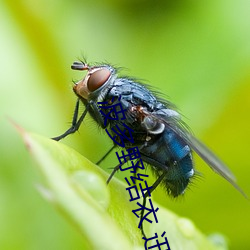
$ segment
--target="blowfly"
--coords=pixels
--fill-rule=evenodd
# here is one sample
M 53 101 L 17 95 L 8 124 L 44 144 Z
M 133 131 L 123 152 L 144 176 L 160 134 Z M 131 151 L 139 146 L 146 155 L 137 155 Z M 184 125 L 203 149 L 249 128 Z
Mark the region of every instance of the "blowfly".
M 182 195 L 195 174 L 192 152 L 196 152 L 211 168 L 234 186 L 239 191 L 244 195 L 244 193 L 236 183 L 235 177 L 223 162 L 202 143 L 191 134 L 182 120 L 174 105 L 168 101 L 160 98 L 146 85 L 141 83 L 133 78 L 123 77 L 118 77 L 118 70 L 109 64 L 95 65 L 91 66 L 84 62 L 74 62 L 71 68 L 74 70 L 81 70 L 87 72 L 85 77 L 73 86 L 73 90 L 77 97 L 75 109 L 71 127 L 63 134 L 52 139 L 58 141 L 78 130 L 87 113 L 89 113 L 96 123 L 109 132 L 111 136 L 115 136 L 113 128 L 121 128 L 125 126 L 133 130 L 133 134 L 134 142 L 124 139 L 124 144 L 126 149 L 130 149 L 131 147 L 138 146 L 142 160 L 150 166 L 157 177 L 156 181 L 152 186 L 151 193 L 160 183 L 164 185 L 167 192 L 170 196 L 175 197 Z M 112 119 L 106 120 L 104 116 L 105 114 L 105 108 L 102 115 L 97 103 L 109 103 L 116 104 L 119 102 L 122 108 L 125 112 L 126 119 L 122 120 Z M 85 107 L 84 111 L 79 117 L 79 106 L 81 102 Z M 108 181 L 109 182 L 116 171 L 120 168 L 118 164 L 114 169 Z M 114 143 L 114 145 L 102 159 L 102 160 L 118 145 Z M 144 198 L 144 205 L 146 202 L 146 198 Z

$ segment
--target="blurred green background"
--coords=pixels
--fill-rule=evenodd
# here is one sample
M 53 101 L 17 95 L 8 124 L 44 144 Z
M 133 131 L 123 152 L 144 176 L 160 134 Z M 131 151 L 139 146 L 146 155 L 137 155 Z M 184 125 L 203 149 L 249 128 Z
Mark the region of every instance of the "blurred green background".
M 39 0 L 35 2 L 27 1 L 0 1 L 0 8 L 0 139 L 0 249 L 80 249 L 83 240 L 78 232 L 49 204 L 36 191 L 35 184 L 39 182 L 39 176 L 18 134 L 8 120 L 8 116 L 26 129 L 50 137 L 58 135 L 67 129 L 71 120 L 76 99 L 72 91 L 72 80 L 80 79 L 83 75 L 70 69 L 71 62 L 85 54 L 89 62 L 107 61 L 118 66 L 125 66 L 124 74 L 144 79 L 167 96 L 177 105 L 194 133 L 225 161 L 236 175 L 240 185 L 250 197 L 249 174 L 250 131 L 249 126 L 250 92 L 250 0 L 173 1 L 119 0 L 79 1 Z M 153 195 L 158 202 L 180 215 L 191 219 L 206 234 L 217 232 L 224 234 L 229 241 L 230 249 L 250 249 L 250 203 L 229 184 L 209 169 L 201 160 L 196 157 L 196 167 L 203 177 L 196 179 L 183 198 L 176 200 L 168 198 L 161 187 Z M 107 151 L 111 144 L 110 139 L 88 118 L 81 127 L 80 131 L 62 141 L 95 162 Z M 102 167 L 108 169 L 117 163 L 113 155 L 102 163 Z

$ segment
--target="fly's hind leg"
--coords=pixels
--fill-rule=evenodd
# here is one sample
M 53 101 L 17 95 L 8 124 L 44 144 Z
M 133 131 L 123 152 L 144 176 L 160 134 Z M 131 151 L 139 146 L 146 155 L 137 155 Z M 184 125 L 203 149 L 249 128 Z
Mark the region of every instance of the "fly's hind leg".
M 158 178 L 154 183 L 150 189 L 150 194 L 155 190 L 162 181 L 166 175 L 167 171 L 164 171 L 162 175 L 158 177 Z M 144 233 L 143 220 L 142 222 L 144 215 L 145 209 L 142 209 L 140 216 L 141 227 L 140 228 L 141 231 L 143 236 L 146 238 L 147 238 L 145 232 Z M 143 207 L 145 207 L 147 202 L 147 199 L 149 195 L 149 192 L 148 191 L 144 194 L 143 199 Z

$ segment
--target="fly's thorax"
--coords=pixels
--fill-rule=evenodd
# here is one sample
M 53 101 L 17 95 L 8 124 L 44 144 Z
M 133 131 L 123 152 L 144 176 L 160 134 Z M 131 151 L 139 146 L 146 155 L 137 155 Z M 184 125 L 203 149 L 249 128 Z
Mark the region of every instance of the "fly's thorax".
M 142 122 L 142 126 L 151 134 L 160 134 L 164 131 L 165 127 L 165 126 L 162 122 L 158 122 L 154 117 L 147 116 L 147 118 L 146 116 Z
M 142 119 L 141 120 L 141 124 L 144 129 L 150 134 L 162 134 L 165 128 L 165 122 L 167 123 L 169 120 L 174 119 L 180 119 L 180 117 L 179 113 L 173 110 L 164 108 L 165 109 L 158 110 L 153 112 L 149 112 L 146 110 L 142 108 L 141 111 L 144 115 Z
M 95 100 L 99 101 L 104 99 L 103 98 L 106 94 L 108 86 L 110 86 L 115 80 L 117 76 L 114 68 L 108 65 L 104 65 L 102 66 L 90 67 L 84 66 L 86 67 L 82 70 L 88 70 L 87 74 L 86 75 L 83 79 L 76 83 L 73 89 L 76 95 L 82 99 L 89 100 Z

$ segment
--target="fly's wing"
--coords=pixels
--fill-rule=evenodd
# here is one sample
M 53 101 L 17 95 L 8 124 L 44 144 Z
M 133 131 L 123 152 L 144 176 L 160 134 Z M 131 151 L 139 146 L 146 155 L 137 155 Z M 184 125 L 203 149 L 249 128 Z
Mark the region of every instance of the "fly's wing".
M 177 115 L 170 115 L 169 111 L 166 111 L 164 115 L 163 114 L 164 111 L 160 111 L 160 113 L 154 112 L 154 114 L 150 114 L 159 122 L 164 124 L 164 125 L 172 130 L 183 140 L 210 166 L 213 170 L 224 178 L 230 183 L 243 195 L 247 198 L 248 198 L 244 192 L 242 190 L 236 183 L 236 179 L 234 175 L 222 161 L 209 149 L 201 142 L 192 135 L 185 126 Z
M 237 185 L 235 176 L 233 174 L 225 164 L 209 149 L 201 142 L 196 138 L 190 134 L 185 134 L 185 135 L 182 133 L 181 137 L 185 140 L 190 147 L 205 161 L 213 170 L 224 178 L 236 188 L 241 194 L 247 198 L 248 198 L 241 188 Z M 179 134 L 177 131 L 176 132 Z

